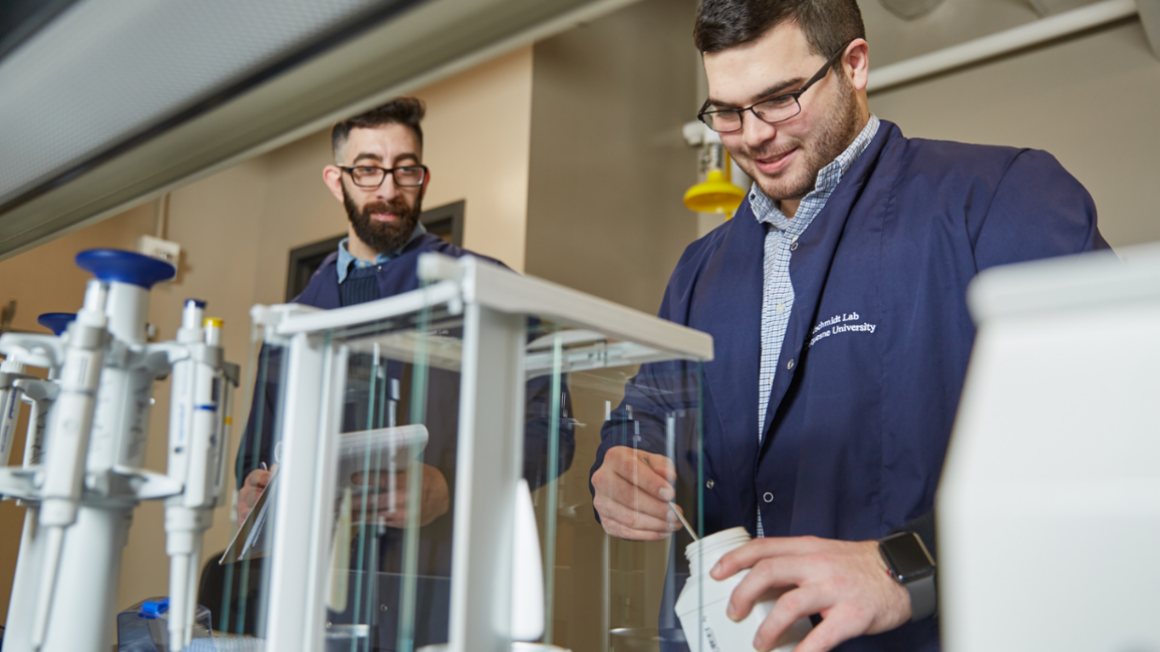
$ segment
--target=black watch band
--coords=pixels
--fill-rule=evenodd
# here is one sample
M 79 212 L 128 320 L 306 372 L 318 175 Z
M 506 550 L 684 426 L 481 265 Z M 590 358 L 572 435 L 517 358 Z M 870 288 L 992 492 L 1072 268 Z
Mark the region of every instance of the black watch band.
M 912 610 L 911 622 L 921 620 L 934 615 L 937 610 L 937 593 L 934 575 L 903 584 L 910 595 Z
M 921 538 L 913 532 L 901 531 L 890 535 L 879 541 L 879 550 L 892 577 L 906 589 L 910 596 L 912 612 L 911 622 L 932 616 L 937 611 L 937 593 L 935 581 L 936 566 Z

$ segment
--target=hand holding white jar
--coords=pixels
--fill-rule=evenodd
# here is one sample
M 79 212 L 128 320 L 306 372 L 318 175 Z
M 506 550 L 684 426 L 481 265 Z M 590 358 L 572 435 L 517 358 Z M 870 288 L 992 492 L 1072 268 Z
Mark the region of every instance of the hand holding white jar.
M 759 627 L 773 608 L 775 599 L 760 600 L 745 618 L 735 623 L 726 614 L 726 609 L 733 591 L 749 571 L 742 571 L 720 581 L 711 578 L 709 572 L 724 555 L 751 540 L 744 527 L 734 527 L 703 538 L 688 545 L 685 552 L 690 568 L 690 576 L 676 603 L 676 610 L 691 650 L 697 650 L 696 639 L 701 638 L 700 650 L 707 652 L 737 652 L 753 649 L 753 642 Z M 774 652 L 790 652 L 811 630 L 812 626 L 808 618 L 801 618 L 790 627 L 775 644 Z

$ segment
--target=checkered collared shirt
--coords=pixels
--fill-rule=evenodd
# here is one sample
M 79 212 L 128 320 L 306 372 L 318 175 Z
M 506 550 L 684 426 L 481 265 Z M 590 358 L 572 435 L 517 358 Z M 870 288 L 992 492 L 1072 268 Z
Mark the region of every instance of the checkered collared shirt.
M 822 209 L 843 176 L 875 136 L 879 126 L 879 119 L 872 114 L 867 124 L 846 150 L 818 173 L 815 188 L 802 200 L 794 217 L 789 219 L 781 211 L 777 202 L 771 199 L 755 184 L 750 188 L 749 199 L 755 218 L 767 228 L 764 244 L 764 284 L 761 320 L 761 355 L 759 373 L 758 446 L 763 436 L 766 412 L 781 350 L 795 296 L 789 272 L 790 260 L 798 239 Z M 759 507 L 757 521 L 758 537 L 764 536 Z

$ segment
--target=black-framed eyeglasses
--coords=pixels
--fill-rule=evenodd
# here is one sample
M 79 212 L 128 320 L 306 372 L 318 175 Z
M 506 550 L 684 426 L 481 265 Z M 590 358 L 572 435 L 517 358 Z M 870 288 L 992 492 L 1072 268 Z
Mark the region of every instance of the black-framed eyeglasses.
M 830 69 L 839 61 L 849 44 L 847 43 L 828 59 L 825 65 L 798 90 L 768 98 L 744 108 L 732 109 L 707 110 L 711 103 L 706 101 L 697 117 L 712 130 L 721 133 L 729 133 L 739 131 L 742 127 L 742 116 L 747 111 L 752 112 L 756 117 L 769 124 L 774 124 L 788 120 L 801 113 L 800 97 L 813 85 L 825 77 Z
M 349 174 L 354 184 L 360 188 L 369 189 L 378 188 L 384 181 L 388 173 L 392 174 L 394 184 L 399 187 L 420 187 L 428 176 L 428 167 L 421 165 L 402 166 L 388 169 L 377 166 L 365 165 L 349 167 L 337 166 L 343 171 Z

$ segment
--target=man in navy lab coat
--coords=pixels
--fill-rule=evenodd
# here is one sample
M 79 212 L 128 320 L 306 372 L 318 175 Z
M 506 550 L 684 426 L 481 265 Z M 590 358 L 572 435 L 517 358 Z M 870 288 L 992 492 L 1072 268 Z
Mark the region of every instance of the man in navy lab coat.
M 455 257 L 473 255 L 496 264 L 502 263 L 447 243 L 426 231 L 420 222 L 421 202 L 432 174 L 422 163 L 422 120 L 426 108 L 419 99 L 403 97 L 337 124 L 331 133 L 335 164 L 324 167 L 323 180 L 336 199 L 344 205 L 349 219 L 348 236 L 322 264 L 295 302 L 329 310 L 395 295 L 419 288 L 416 266 L 420 253 L 434 252 Z M 418 574 L 446 578 L 450 570 L 459 380 L 458 373 L 432 368 L 428 370 L 427 397 L 424 420 L 430 436 L 424 455 L 419 510 L 420 534 Z M 243 521 L 271 477 L 276 459 L 274 425 L 278 392 L 280 352 L 264 348 L 269 361 L 264 391 L 258 392 L 239 451 L 239 522 Z M 534 490 L 569 467 L 574 449 L 572 421 L 562 418 L 556 473 L 548 470 L 548 422 L 550 379 L 541 377 L 528 382 L 526 392 L 524 476 Z M 397 402 L 399 424 L 409 423 L 411 365 L 386 360 L 384 370 L 372 371 L 368 356 L 352 356 L 349 362 L 343 432 L 381 427 L 386 412 L 380 404 L 369 418 L 367 382 L 371 373 L 383 374 L 376 387 L 385 388 L 391 379 L 398 380 L 402 394 Z M 407 473 L 398 473 L 394 509 L 388 503 L 385 489 L 368 508 L 385 529 L 375 543 L 378 558 L 366 561 L 375 569 L 396 574 L 401 570 L 402 536 L 407 504 Z M 446 642 L 447 608 L 446 581 L 427 581 L 432 587 L 424 597 L 425 584 L 421 580 L 415 645 Z M 394 624 L 381 621 L 375 649 L 395 649 Z M 398 592 L 386 587 L 382 599 L 394 605 Z M 571 410 L 566 388 L 563 400 L 565 413 Z
M 756 184 L 731 221 L 689 246 L 672 274 L 659 315 L 713 334 L 717 355 L 704 368 L 704 532 L 744 525 L 756 539 L 724 559 L 711 573 L 716 580 L 753 569 L 732 595 L 728 614 L 740 620 L 769 589 L 787 590 L 759 630 L 753 647 L 764 652 L 795 619 L 811 615 L 816 626 L 796 650 L 939 650 L 934 602 L 920 600 L 889 574 L 877 541 L 894 531 L 914 532 L 934 556 L 933 500 L 975 332 L 964 301 L 967 284 L 979 271 L 994 266 L 1108 247 L 1097 230 L 1095 205 L 1085 189 L 1047 152 L 905 138 L 898 126 L 871 116 L 867 103 L 868 47 L 856 0 L 702 0 L 694 35 L 708 76 L 709 96 L 700 115 Z M 607 427 L 592 478 L 595 508 L 607 533 L 629 539 L 659 539 L 679 529 L 666 504 L 688 483 L 654 445 L 652 453 L 621 446 Z M 636 415 L 649 414 L 648 392 L 634 388 L 660 375 L 644 371 L 625 394 Z

